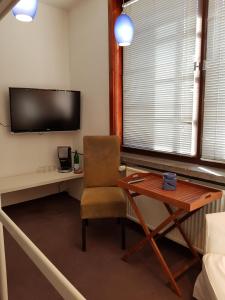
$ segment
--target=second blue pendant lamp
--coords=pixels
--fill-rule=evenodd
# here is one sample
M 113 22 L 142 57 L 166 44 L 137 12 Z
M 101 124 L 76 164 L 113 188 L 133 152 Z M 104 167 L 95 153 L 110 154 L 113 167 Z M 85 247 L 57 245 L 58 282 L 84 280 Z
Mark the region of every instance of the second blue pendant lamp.
M 114 28 L 114 33 L 116 41 L 119 46 L 129 46 L 132 42 L 134 34 L 134 27 L 133 22 L 129 16 L 123 11 L 122 12 L 118 18 L 116 20 Z M 124 0 L 123 1 L 123 8 L 124 6 Z

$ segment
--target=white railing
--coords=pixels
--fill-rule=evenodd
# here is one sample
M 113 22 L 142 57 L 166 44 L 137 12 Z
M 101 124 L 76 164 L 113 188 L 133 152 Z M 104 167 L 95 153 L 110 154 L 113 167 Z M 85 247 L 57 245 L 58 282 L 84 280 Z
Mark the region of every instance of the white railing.
M 37 247 L 18 227 L 1 209 L 1 201 L 0 203 L 0 300 L 8 300 L 7 277 L 5 255 L 4 239 L 3 230 L 3 225 L 10 234 L 32 261 L 43 274 L 52 285 L 64 299 L 69 300 L 86 300 L 80 293 L 64 276 L 48 259 Z

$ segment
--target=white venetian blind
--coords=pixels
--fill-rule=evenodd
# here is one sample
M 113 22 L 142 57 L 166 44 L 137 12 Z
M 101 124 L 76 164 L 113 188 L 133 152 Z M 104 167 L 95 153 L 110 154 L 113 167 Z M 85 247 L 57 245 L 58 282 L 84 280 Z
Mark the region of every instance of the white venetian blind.
M 194 64 L 199 45 L 196 39 L 198 0 L 140 0 L 125 8 L 125 12 L 132 18 L 135 26 L 135 36 L 132 45 L 124 48 L 123 64 L 123 144 L 127 147 L 193 156 L 196 151 L 196 138 L 197 92 L 194 84 L 198 71 L 194 72 Z
M 204 159 L 220 161 L 225 161 L 225 0 L 209 0 L 208 25 L 207 51 L 206 72 L 206 83 L 205 88 L 204 111 L 203 141 L 202 152 L 202 158 Z

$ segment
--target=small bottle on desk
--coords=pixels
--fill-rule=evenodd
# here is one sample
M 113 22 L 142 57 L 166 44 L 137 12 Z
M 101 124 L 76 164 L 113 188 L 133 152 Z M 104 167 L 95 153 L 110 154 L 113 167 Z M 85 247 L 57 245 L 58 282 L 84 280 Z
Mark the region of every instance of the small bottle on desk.
M 77 151 L 75 151 L 74 158 L 74 173 L 78 173 L 80 170 L 80 162 L 79 155 Z

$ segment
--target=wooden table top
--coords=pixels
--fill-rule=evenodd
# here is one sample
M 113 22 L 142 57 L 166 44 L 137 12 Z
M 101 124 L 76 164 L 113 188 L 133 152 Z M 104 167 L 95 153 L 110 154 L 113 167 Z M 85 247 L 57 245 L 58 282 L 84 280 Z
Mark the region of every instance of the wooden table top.
M 143 195 L 150 197 L 182 209 L 189 212 L 197 209 L 213 201 L 220 199 L 222 196 L 222 191 L 211 188 L 193 183 L 186 181 L 181 180 L 177 180 L 177 186 L 175 191 L 168 191 L 162 189 L 163 181 L 163 176 L 158 174 L 152 173 L 136 173 L 124 178 L 123 178 L 118 181 L 118 186 L 124 189 Z M 144 179 L 144 181 L 135 183 L 128 183 L 130 180 L 142 178 Z

